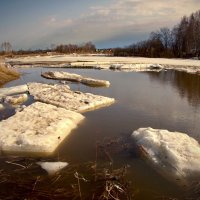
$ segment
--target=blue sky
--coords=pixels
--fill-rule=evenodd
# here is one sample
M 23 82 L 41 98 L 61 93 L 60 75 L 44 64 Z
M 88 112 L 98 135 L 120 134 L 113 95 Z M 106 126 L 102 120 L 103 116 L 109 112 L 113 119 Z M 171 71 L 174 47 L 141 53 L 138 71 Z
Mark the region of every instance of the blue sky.
M 98 48 L 103 48 L 120 46 L 124 46 L 147 38 L 148 34 L 153 31 L 165 26 L 172 27 L 179 22 L 180 18 L 184 15 L 188 15 L 200 8 L 200 0 L 97 0 L 13 0 L 0 0 L 0 42 L 9 41 L 15 49 L 44 48 L 49 47 L 53 44 L 70 43 L 74 43 L 78 44 L 90 41 L 96 44 Z

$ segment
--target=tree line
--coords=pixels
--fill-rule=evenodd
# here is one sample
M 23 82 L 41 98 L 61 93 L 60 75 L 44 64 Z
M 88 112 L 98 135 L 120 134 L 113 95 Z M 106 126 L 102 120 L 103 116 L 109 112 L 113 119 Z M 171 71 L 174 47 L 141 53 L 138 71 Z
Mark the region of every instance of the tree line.
M 117 48 L 113 49 L 114 56 L 132 56 L 155 57 L 165 57 L 170 58 L 175 57 L 179 58 L 200 57 L 200 11 L 196 11 L 198 12 L 193 13 L 188 17 L 184 16 L 181 20 L 179 24 L 177 24 L 174 28 L 170 29 L 166 27 L 162 28 L 158 31 L 151 33 L 148 39 L 128 46 L 123 48 Z
M 59 53 L 65 53 L 69 54 L 74 53 L 94 53 L 96 52 L 96 48 L 94 44 L 91 42 L 87 42 L 87 43 L 79 45 L 75 44 L 70 44 L 62 45 L 64 44 L 59 45 L 52 49 L 55 49 L 53 50 Z
M 41 54 L 53 52 L 56 53 L 64 53 L 68 54 L 77 53 L 95 53 L 96 51 L 96 47 L 92 42 L 88 42 L 83 44 L 78 45 L 76 44 L 61 44 L 56 46 L 55 44 L 52 44 L 50 48 L 44 49 L 30 50 L 20 50 L 16 51 L 12 50 L 12 45 L 8 42 L 3 42 L 1 45 L 1 54 L 15 54 L 19 55 L 30 54 Z

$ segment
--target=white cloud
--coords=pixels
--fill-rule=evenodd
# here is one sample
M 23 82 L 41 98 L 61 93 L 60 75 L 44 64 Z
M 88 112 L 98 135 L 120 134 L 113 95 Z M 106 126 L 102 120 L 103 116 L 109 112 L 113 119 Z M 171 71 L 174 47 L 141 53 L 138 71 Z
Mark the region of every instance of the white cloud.
M 43 24 L 47 27 L 45 28 L 51 27 L 55 28 L 54 29 L 65 27 L 72 24 L 72 19 L 59 19 L 55 16 L 51 16 L 47 17 L 47 18 L 42 21 L 44 21 Z

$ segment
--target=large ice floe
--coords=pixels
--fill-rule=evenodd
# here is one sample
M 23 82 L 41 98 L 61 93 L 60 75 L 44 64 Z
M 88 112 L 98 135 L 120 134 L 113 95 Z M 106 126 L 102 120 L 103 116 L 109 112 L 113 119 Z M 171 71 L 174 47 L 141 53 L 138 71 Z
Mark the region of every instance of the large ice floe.
M 175 176 L 175 177 L 188 178 L 200 173 L 200 146 L 198 142 L 194 139 L 184 133 L 176 132 L 171 132 L 167 130 L 163 130 L 148 128 L 141 128 L 135 131 L 134 131 L 132 135 L 135 139 L 137 143 L 143 150 L 147 156 L 154 164 L 162 169 L 166 173 Z
M 35 152 L 50 153 L 54 151 L 60 143 L 71 131 L 73 129 L 77 127 L 77 124 L 81 122 L 84 118 L 81 114 L 51 105 L 39 102 L 37 102 L 25 108 L 22 112 L 18 112 L 13 116 L 7 119 L 0 122 L 0 147 L 2 151 Z
M 112 104 L 115 100 L 112 98 L 96 95 L 89 93 L 83 93 L 79 91 L 74 91 L 70 90 L 68 86 L 64 85 L 56 85 L 58 84 L 53 85 L 38 83 L 28 83 L 29 91 L 31 95 L 33 95 L 35 100 L 54 105 L 70 110 L 78 112 L 83 112 L 97 108 L 108 105 Z
M 48 71 L 50 72 L 45 72 L 41 75 L 44 77 L 50 79 L 62 80 L 66 80 L 71 81 L 78 82 L 82 83 L 86 85 L 99 87 L 103 86 L 105 87 L 109 87 L 110 83 L 110 82 L 105 80 L 101 80 L 85 77 L 84 77 L 80 75 L 71 73 L 55 71 Z

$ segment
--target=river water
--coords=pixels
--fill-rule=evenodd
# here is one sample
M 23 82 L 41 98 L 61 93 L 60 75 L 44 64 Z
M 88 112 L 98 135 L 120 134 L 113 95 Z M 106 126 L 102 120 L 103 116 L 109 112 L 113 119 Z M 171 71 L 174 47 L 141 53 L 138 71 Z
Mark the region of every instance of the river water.
M 72 132 L 60 146 L 58 150 L 60 158 L 70 163 L 81 163 L 95 160 L 95 151 L 97 142 L 101 142 L 110 138 L 130 138 L 131 133 L 135 130 L 142 127 L 149 127 L 161 129 L 166 129 L 170 131 L 176 131 L 188 133 L 192 137 L 200 141 L 200 76 L 171 70 L 158 72 L 142 72 L 138 73 L 130 72 L 118 72 L 88 69 L 66 69 L 31 68 L 27 69 L 19 69 L 22 74 L 21 79 L 10 82 L 4 86 L 6 87 L 23 84 L 29 82 L 56 83 L 59 81 L 45 79 L 40 76 L 41 73 L 49 70 L 64 71 L 75 73 L 93 78 L 109 80 L 112 85 L 108 88 L 94 88 L 74 83 L 70 84 L 71 90 L 78 90 L 111 97 L 117 99 L 113 105 L 96 110 L 84 113 L 86 119 L 77 129 Z M 142 158 L 136 153 L 127 151 L 112 155 L 114 166 L 119 166 L 128 165 L 128 179 L 133 182 L 133 189 L 135 192 L 135 199 L 141 200 L 146 199 L 151 200 L 163 196 L 167 196 L 181 198 L 184 191 L 183 187 L 161 175 Z M 1 110 L 1 119 L 6 118 L 14 113 L 13 108 L 7 108 L 3 113 Z M 34 100 L 30 97 L 26 105 L 31 104 Z

